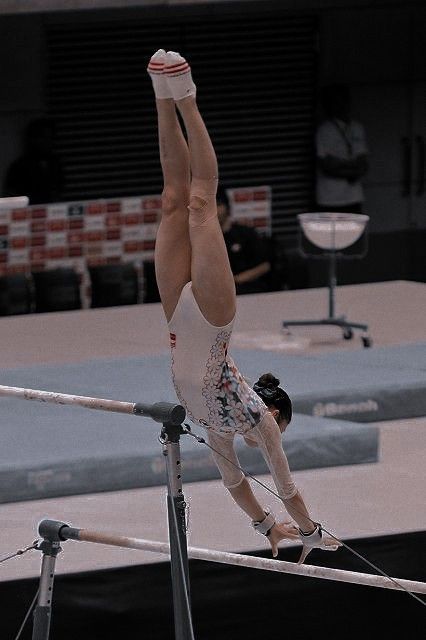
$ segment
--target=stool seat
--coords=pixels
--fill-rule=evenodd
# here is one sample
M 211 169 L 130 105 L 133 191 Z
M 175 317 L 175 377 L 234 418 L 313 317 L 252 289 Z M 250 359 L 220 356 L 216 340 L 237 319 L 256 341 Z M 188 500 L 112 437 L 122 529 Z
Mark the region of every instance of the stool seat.
M 354 244 L 363 234 L 369 219 L 368 215 L 356 214 L 333 213 L 321 212 L 319 213 L 311 213 L 299 214 L 298 218 L 302 229 L 305 235 L 310 242 L 321 249 L 334 251 L 338 250 L 342 250 Z

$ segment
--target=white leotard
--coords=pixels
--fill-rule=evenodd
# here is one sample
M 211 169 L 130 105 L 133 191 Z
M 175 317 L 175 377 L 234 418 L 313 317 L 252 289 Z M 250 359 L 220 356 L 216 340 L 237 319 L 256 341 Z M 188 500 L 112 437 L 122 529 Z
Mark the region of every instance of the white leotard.
M 227 351 L 234 322 L 222 327 L 215 327 L 205 319 L 193 295 L 191 281 L 184 286 L 174 313 L 169 323 L 171 346 L 172 377 L 177 396 L 187 412 L 189 418 L 208 430 L 208 440 L 213 449 L 213 457 L 219 469 L 225 486 L 229 488 L 237 487 L 246 477 L 239 467 L 239 463 L 234 447 L 235 434 L 245 435 L 248 440 L 258 446 L 270 470 L 279 494 L 284 499 L 289 499 L 298 492 L 292 479 L 287 459 L 282 447 L 281 433 L 275 420 L 261 399 L 246 382 Z
M 246 382 L 228 353 L 228 346 L 232 331 L 233 321 L 222 327 L 213 326 L 205 319 L 193 295 L 191 281 L 184 286 L 177 305 L 169 324 L 171 347 L 171 357 L 172 377 L 178 399 L 185 408 L 190 419 L 206 428 L 222 434 L 246 433 L 259 424 L 268 409 L 261 399 Z

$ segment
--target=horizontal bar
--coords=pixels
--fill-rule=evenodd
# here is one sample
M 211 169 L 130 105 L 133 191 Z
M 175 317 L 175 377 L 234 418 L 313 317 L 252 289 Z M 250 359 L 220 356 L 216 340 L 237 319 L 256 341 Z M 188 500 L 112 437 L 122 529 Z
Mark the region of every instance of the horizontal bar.
M 147 405 L 140 403 L 135 403 L 106 399 L 66 394 L 48 391 L 6 386 L 0 385 L 0 396 L 8 396 L 26 400 L 30 400 L 60 405 L 69 405 L 78 406 L 90 409 L 121 413 L 134 415 L 148 417 L 158 422 L 176 425 L 181 424 L 185 418 L 186 413 L 184 408 L 180 405 L 164 402 L 156 403 L 152 405 Z
M 390 579 L 383 576 L 355 572 L 323 567 L 319 567 L 245 555 L 240 554 L 189 547 L 188 552 L 189 558 L 259 569 L 292 574 L 316 578 L 369 586 L 398 590 L 407 590 L 414 593 L 426 594 L 426 583 L 402 579 Z M 87 542 L 160 553 L 169 555 L 170 547 L 168 543 L 159 542 L 81 529 L 72 528 L 64 523 L 57 523 L 53 521 L 43 521 L 39 527 L 40 535 L 48 522 L 59 528 L 59 540 L 72 539 Z

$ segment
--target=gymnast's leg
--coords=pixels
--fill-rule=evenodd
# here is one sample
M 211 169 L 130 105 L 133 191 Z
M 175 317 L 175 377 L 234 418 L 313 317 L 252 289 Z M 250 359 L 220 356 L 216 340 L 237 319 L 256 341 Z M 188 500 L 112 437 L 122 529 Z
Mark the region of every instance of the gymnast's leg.
M 162 87 L 158 85 L 156 74 L 150 71 L 150 66 L 164 67 L 165 52 L 158 52 L 151 59 L 148 70 L 151 74 L 156 95 L 160 157 L 164 182 L 162 201 L 162 219 L 157 233 L 155 251 L 155 266 L 157 282 L 162 303 L 167 320 L 170 320 L 184 285 L 191 280 L 191 250 L 188 225 L 188 211 L 190 184 L 190 169 L 188 148 L 177 117 L 174 101 L 172 97 L 157 97 L 168 95 L 167 90 L 162 92 Z
M 191 267 L 191 277 L 194 296 L 205 318 L 214 326 L 224 326 L 234 319 L 236 305 L 234 281 L 222 232 L 217 216 L 216 203 L 216 194 L 218 178 L 218 171 L 216 155 L 206 127 L 198 109 L 195 97 L 195 88 L 188 72 L 174 77 L 168 75 L 168 82 L 173 92 L 179 91 L 175 96 L 176 104 L 184 122 L 188 138 L 191 172 L 189 208 L 189 230 L 192 254 Z M 175 68 L 183 61 L 189 72 L 189 65 L 177 54 L 170 53 L 166 67 Z M 187 87 L 186 92 L 181 89 Z

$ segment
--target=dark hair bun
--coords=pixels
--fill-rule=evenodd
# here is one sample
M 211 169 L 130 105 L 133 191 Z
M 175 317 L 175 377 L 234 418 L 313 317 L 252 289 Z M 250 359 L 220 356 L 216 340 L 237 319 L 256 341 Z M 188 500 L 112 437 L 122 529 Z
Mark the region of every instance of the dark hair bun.
M 268 407 L 272 405 L 279 410 L 280 419 L 286 419 L 287 423 L 290 423 L 292 416 L 292 403 L 287 393 L 279 386 L 281 381 L 271 373 L 267 373 L 262 375 L 253 387 L 253 389 Z
M 277 389 L 280 384 L 280 380 L 275 377 L 272 373 L 268 373 L 261 375 L 256 384 L 259 388 L 268 389 Z

